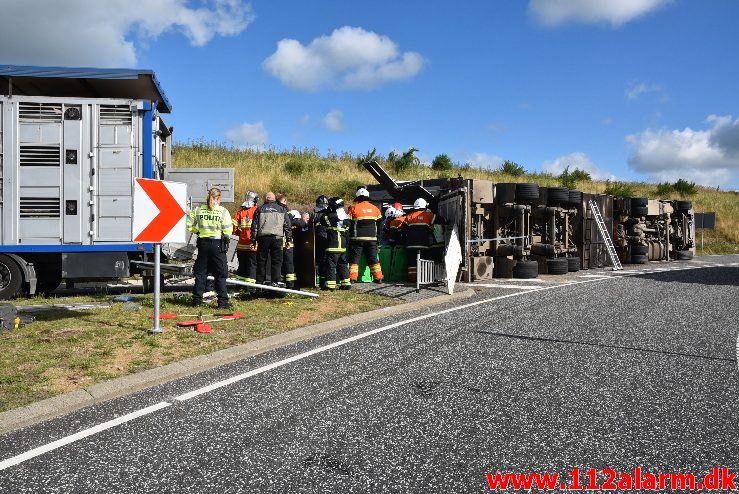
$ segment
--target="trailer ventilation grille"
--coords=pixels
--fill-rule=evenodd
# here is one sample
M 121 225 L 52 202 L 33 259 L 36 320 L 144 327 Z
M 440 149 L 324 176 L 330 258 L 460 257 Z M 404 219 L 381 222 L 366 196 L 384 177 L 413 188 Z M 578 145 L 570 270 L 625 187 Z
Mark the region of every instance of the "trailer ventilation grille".
M 60 123 L 62 120 L 62 105 L 60 104 L 39 103 L 29 102 L 21 102 L 19 105 L 19 122 L 26 122 Z
M 100 123 L 103 125 L 132 125 L 132 118 L 131 107 L 124 105 L 100 105 Z
M 61 157 L 59 145 L 20 145 L 20 166 L 60 166 Z
M 38 198 L 20 197 L 20 218 L 60 218 L 60 198 Z

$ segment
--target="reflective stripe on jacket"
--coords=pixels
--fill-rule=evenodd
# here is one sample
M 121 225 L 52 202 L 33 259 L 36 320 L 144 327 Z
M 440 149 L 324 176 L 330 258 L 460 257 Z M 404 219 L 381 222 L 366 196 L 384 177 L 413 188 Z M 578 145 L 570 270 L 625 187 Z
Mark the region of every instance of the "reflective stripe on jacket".
M 188 231 L 195 233 L 201 238 L 219 238 L 223 235 L 229 235 L 232 233 L 233 225 L 230 214 L 227 209 L 219 205 L 212 209 L 206 204 L 202 204 L 188 213 L 186 224 Z
M 405 216 L 406 242 L 406 246 L 412 248 L 427 248 L 432 246 L 434 242 L 433 235 L 433 225 L 436 220 L 436 216 L 429 210 L 416 210 Z
M 239 234 L 239 240 L 237 246 L 237 250 L 256 251 L 255 243 L 252 242 L 251 229 L 253 218 L 257 207 L 256 205 L 246 209 L 241 209 L 233 216 L 234 234 Z
M 347 234 L 348 229 L 345 225 L 345 221 L 340 220 L 335 212 L 327 212 L 329 211 L 323 213 L 320 220 L 320 223 L 326 230 L 327 235 L 325 252 L 346 252 Z
M 351 206 L 347 213 L 352 222 L 349 235 L 349 240 L 377 240 L 378 232 L 378 227 L 382 217 L 380 209 L 368 200 L 362 200 Z

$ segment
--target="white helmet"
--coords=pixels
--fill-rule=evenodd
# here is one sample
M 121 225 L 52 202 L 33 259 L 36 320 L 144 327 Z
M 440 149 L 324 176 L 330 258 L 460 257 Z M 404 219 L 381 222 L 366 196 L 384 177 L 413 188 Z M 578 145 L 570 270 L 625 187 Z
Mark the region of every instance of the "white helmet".
M 248 201 L 244 201 L 241 205 L 242 208 L 247 208 L 251 207 L 251 206 Z
M 355 198 L 357 198 L 364 197 L 369 198 L 369 192 L 365 187 L 361 187 L 359 188 L 358 188 L 355 194 Z
M 428 204 L 426 200 L 422 198 L 418 198 L 414 203 L 413 205 L 414 209 L 426 209 Z
M 289 213 L 290 216 L 296 220 L 301 219 L 301 215 L 299 211 L 297 210 L 290 210 Z
M 391 219 L 397 217 L 396 214 L 398 212 L 394 207 L 390 206 L 386 209 L 385 214 L 386 219 Z

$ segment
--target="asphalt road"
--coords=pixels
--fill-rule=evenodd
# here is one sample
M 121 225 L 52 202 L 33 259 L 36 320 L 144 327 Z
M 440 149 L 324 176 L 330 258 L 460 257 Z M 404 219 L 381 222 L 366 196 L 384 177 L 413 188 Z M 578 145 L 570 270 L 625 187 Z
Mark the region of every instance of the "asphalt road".
M 0 493 L 198 492 L 488 492 L 485 472 L 568 472 L 574 468 L 611 468 L 622 471 L 709 473 L 714 466 L 739 470 L 739 381 L 736 358 L 739 304 L 739 256 L 723 256 L 686 264 L 672 263 L 656 272 L 580 274 L 556 283 L 548 279 L 537 285 L 483 287 L 475 299 L 357 326 L 103 404 L 0 437 Z M 92 428 L 141 409 L 148 413 L 100 431 Z M 87 436 L 53 449 L 53 442 L 75 434 Z M 51 444 L 46 453 L 35 449 Z

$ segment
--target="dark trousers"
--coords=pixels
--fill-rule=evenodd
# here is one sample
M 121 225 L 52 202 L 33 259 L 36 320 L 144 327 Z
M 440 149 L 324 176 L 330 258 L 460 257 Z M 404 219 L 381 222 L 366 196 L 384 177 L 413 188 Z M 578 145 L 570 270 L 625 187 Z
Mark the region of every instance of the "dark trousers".
M 316 263 L 318 268 L 317 272 L 321 285 L 325 281 L 326 277 L 325 271 L 326 265 L 325 257 L 327 253 L 326 248 L 327 241 L 325 237 L 316 236 L 315 239 L 315 246 L 314 244 Z
M 325 286 L 332 289 L 336 287 L 337 283 L 344 286 L 350 286 L 349 277 L 349 269 L 347 261 L 347 256 L 346 252 L 325 252 L 323 259 L 324 261 L 324 269 L 323 271 L 326 277 L 325 282 Z
M 294 261 L 294 248 L 285 248 L 283 250 L 282 271 L 283 279 L 288 287 L 295 287 L 296 277 Z
M 201 303 L 203 294 L 206 288 L 208 273 L 212 273 L 215 279 L 214 285 L 217 295 L 219 305 L 226 305 L 228 302 L 228 297 L 226 285 L 226 279 L 228 275 L 228 271 L 226 253 L 220 251 L 220 238 L 214 239 L 208 239 L 206 238 L 197 240 L 198 253 L 194 266 L 195 284 L 193 292 L 193 303 Z
M 238 267 L 237 276 L 244 278 L 246 282 L 255 283 L 256 281 L 257 259 L 257 252 L 253 251 L 237 250 Z
M 258 237 L 257 264 L 256 283 L 263 284 L 266 278 L 267 262 L 269 257 L 270 265 L 271 282 L 275 283 L 281 280 L 281 273 L 283 252 L 282 243 L 282 237 L 272 235 Z
M 377 241 L 357 241 L 351 240 L 349 247 L 349 264 L 359 264 L 361 256 L 364 253 L 366 257 L 368 266 L 379 263 L 378 256 L 378 245 Z

